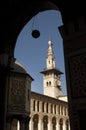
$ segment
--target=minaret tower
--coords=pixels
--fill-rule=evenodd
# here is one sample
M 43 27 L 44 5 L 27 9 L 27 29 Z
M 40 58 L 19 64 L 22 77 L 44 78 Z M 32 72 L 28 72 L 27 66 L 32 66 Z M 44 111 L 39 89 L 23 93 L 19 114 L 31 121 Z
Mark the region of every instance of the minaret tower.
M 57 98 L 57 97 L 62 95 L 61 82 L 61 80 L 60 75 L 63 74 L 62 72 L 55 67 L 55 61 L 53 49 L 53 45 L 51 40 L 49 40 L 48 43 L 48 48 L 46 62 L 46 69 L 45 69 L 42 71 L 41 72 L 43 75 L 43 81 L 44 95 L 51 96 L 49 97 Z

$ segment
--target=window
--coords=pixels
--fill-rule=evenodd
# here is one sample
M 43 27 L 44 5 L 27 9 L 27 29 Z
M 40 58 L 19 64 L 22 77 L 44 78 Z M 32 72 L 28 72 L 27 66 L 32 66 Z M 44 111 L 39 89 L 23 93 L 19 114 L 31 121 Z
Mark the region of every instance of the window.
M 48 118 L 49 117 L 45 116 L 43 118 L 43 130 L 48 130 Z
M 63 130 L 63 119 L 60 119 L 59 123 L 60 129 L 61 130 Z
M 60 106 L 58 106 L 58 114 L 60 114 Z
M 51 86 L 51 81 L 49 81 L 49 86 Z
M 48 82 L 46 84 L 48 87 Z
M 37 111 L 39 111 L 39 101 L 37 101 Z
M 44 112 L 44 101 L 42 104 L 42 112 Z
M 66 130 L 69 130 L 69 123 L 67 118 L 66 123 Z
M 54 105 L 54 112 L 56 115 L 56 105 Z
M 53 105 L 51 103 L 51 113 L 53 113 Z
M 33 102 L 33 111 L 35 111 L 35 99 Z
M 38 121 L 39 119 L 37 114 L 35 114 L 33 118 L 33 130 L 38 130 Z
M 56 118 L 54 116 L 52 119 L 52 126 L 53 130 L 56 130 Z

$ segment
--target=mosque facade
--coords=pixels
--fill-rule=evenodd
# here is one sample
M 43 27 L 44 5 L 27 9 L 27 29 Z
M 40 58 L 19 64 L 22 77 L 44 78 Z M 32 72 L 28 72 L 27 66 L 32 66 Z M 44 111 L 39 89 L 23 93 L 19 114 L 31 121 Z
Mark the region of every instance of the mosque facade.
M 68 106 L 67 95 L 63 95 L 62 92 L 61 76 L 63 73 L 57 67 L 56 69 L 55 60 L 53 49 L 53 44 L 51 40 L 49 40 L 48 43 L 48 47 L 46 61 L 46 67 L 43 71 L 39 72 L 43 75 L 43 94 L 38 93 L 34 92 L 31 91 L 31 84 L 34 79 L 29 75 L 23 66 L 18 62 L 16 60 L 12 69 L 7 77 L 7 103 L 6 101 L 7 106 L 6 115 L 7 113 L 6 124 L 6 130 L 70 130 L 70 125 L 68 111 Z
M 46 62 L 46 70 L 45 68 L 42 72 L 41 70 L 41 74 L 43 74 L 43 94 L 35 93 L 36 92 L 31 92 L 31 110 L 29 128 L 31 130 L 70 130 L 70 126 L 68 112 L 68 106 L 67 95 L 63 95 L 62 92 L 61 75 L 62 74 L 64 73 L 60 71 L 60 70 L 56 68 L 55 61 L 55 59 L 53 49 L 53 44 L 51 40 L 48 41 L 48 46 Z

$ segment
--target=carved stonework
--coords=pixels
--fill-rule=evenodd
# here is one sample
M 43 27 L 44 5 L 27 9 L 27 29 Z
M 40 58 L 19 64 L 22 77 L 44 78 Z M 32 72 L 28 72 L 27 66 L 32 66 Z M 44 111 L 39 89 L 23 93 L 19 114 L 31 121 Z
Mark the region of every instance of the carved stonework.
M 71 56 L 68 60 L 69 66 L 70 81 L 70 83 L 72 95 L 74 97 L 82 97 L 86 96 L 86 78 L 85 80 L 86 74 L 86 53 L 83 53 L 83 54 Z
M 10 82 L 9 96 L 9 100 L 8 105 L 9 103 L 9 109 L 16 110 L 16 109 L 19 110 L 24 110 L 25 104 L 25 81 L 16 79 L 12 79 L 11 84 Z

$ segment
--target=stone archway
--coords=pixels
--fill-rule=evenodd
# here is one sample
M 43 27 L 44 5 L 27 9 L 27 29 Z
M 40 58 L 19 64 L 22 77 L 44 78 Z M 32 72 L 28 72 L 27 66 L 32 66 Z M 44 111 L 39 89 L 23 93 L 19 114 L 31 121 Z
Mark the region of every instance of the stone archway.
M 86 16 L 85 11 L 86 13 L 85 3 L 80 1 L 80 3 L 78 0 L 78 4 L 73 1 L 61 1 L 57 0 L 59 1 L 54 1 L 61 11 L 63 17 L 64 25 L 64 26 L 60 28 L 61 33 L 64 40 L 65 59 L 66 63 L 66 69 L 68 88 L 68 92 L 70 103 L 69 105 L 70 111 L 69 111 L 71 119 L 71 123 L 72 129 L 75 129 L 80 130 L 79 123 L 78 113 L 80 108 L 80 111 L 86 110 L 86 97 L 85 88 L 86 84 L 85 79 L 85 72 L 86 70 L 85 63 L 86 43 L 86 26 L 84 21 L 85 21 Z M 4 57 L 9 59 L 7 62 L 8 67 L 11 62 L 12 58 L 14 55 L 15 44 L 17 37 L 19 33 L 22 28 L 27 22 L 29 20 L 36 14 L 44 8 L 40 8 L 47 2 L 43 1 L 43 5 L 39 0 L 37 0 L 35 4 L 34 1 L 29 1 L 29 5 L 26 0 L 21 2 L 19 1 L 12 2 L 10 1 L 6 1 L 5 4 L 1 3 L 0 14 L 1 18 L 0 23 L 0 49 L 0 56 L 3 57 L 4 52 L 6 57 Z M 5 83 L 7 74 L 10 70 L 6 67 L 7 66 L 3 67 L 3 64 L 1 64 L 0 69 L 1 69 L 0 74 L 0 86 L 1 84 L 0 91 L 1 93 L 0 98 L 1 96 L 0 106 L 2 106 L 0 110 L 1 111 L 0 116 L 1 114 L 1 129 L 4 130 L 4 121 L 6 118 L 6 112 L 5 108 L 6 102 L 6 85 Z M 79 71 L 76 72 L 72 70 L 78 70 L 76 65 L 74 64 L 78 63 L 79 61 L 78 67 L 79 65 Z M 79 84 L 77 79 L 81 79 Z M 77 77 L 76 81 L 73 77 Z M 77 91 L 79 93 L 76 95 Z M 85 124 L 84 122 L 84 126 L 86 126 Z M 81 72 L 81 75 L 77 75 L 80 74 Z M 6 3 L 6 8 L 5 6 Z M 76 9 L 77 6 L 77 11 Z M 79 87 L 76 86 L 81 86 Z

